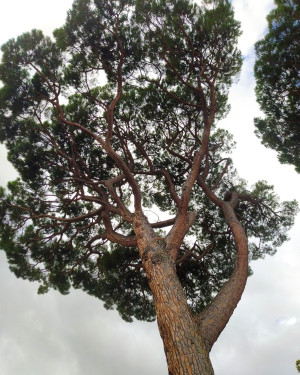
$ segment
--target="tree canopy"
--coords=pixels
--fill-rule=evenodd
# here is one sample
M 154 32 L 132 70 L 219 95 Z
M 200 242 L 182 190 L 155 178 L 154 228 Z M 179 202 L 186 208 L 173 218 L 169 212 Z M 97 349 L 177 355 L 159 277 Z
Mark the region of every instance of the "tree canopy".
M 300 172 L 300 53 L 300 5 L 298 0 L 275 0 L 276 8 L 272 10 L 268 17 L 268 32 L 265 37 L 256 44 L 256 51 L 257 59 L 255 67 L 256 84 L 256 89 L 257 99 L 260 106 L 266 117 L 255 119 L 256 133 L 261 139 L 263 144 L 277 151 L 280 162 L 292 164 L 296 167 L 296 171 Z
M 297 207 L 296 202 L 280 202 L 270 185 L 262 180 L 250 188 L 237 174 L 228 155 L 234 145 L 231 134 L 216 125 L 230 109 L 227 100 L 229 88 L 241 68 L 241 56 L 236 46 L 240 30 L 229 2 L 224 0 L 205 1 L 199 6 L 189 1 L 76 0 L 63 27 L 54 31 L 54 40 L 36 29 L 21 35 L 2 46 L 3 53 L 0 76 L 3 86 L 0 90 L 0 138 L 8 150 L 8 158 L 21 176 L 8 184 L 8 191 L 1 189 L 1 248 L 5 250 L 12 271 L 19 277 L 40 282 L 39 293 L 45 293 L 51 287 L 65 294 L 74 286 L 104 301 L 106 308 L 116 308 L 124 320 L 140 319 L 153 320 L 155 315 L 152 297 L 139 252 L 133 223 L 135 212 L 142 208 L 157 236 L 163 239 L 174 230 L 182 234 L 176 257 L 176 270 L 192 311 L 199 312 L 209 304 L 233 271 L 236 255 L 232 232 L 222 210 L 216 205 L 217 199 L 227 202 L 235 201 L 235 212 L 250 241 L 249 259 L 257 259 L 273 253 L 288 238 L 286 233 L 292 224 Z

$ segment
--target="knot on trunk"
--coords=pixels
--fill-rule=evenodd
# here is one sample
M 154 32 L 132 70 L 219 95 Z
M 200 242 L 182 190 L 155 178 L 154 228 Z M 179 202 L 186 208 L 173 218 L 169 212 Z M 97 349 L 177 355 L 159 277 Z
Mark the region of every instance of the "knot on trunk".
M 166 250 L 166 243 L 164 239 L 159 237 L 154 241 L 155 242 L 146 246 L 142 256 L 142 261 L 146 261 L 150 260 L 153 264 L 163 263 L 169 261 L 170 261 L 169 256 Z
M 167 253 L 160 251 L 156 252 L 151 256 L 151 261 L 153 264 L 157 264 L 164 263 L 169 261 L 169 257 Z

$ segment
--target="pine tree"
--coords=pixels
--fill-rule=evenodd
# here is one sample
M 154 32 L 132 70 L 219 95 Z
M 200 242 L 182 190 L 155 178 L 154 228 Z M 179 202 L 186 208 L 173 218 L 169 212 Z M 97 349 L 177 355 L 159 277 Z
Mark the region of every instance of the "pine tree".
M 256 133 L 261 139 L 263 144 L 277 151 L 280 162 L 285 163 L 292 164 L 296 167 L 296 171 L 300 173 L 300 62 L 300 5 L 298 1 L 292 0 L 276 0 L 276 8 L 272 10 L 268 17 L 268 32 L 264 38 L 256 44 L 257 61 L 255 66 L 256 86 L 257 99 L 260 106 L 266 117 L 255 119 Z
M 9 41 L 2 47 L 3 55 L 0 73 L 3 86 L 0 90 L 0 138 L 9 150 L 8 158 L 21 176 L 8 184 L 8 192 L 1 190 L 1 247 L 5 250 L 11 269 L 18 277 L 40 282 L 39 294 L 54 288 L 65 294 L 74 286 L 102 300 L 107 308 L 116 308 L 123 319 L 157 320 L 163 341 L 170 375 L 214 374 L 208 353 L 230 318 L 242 295 L 249 272 L 248 259 L 256 259 L 272 253 L 285 241 L 297 208 L 296 202 L 280 203 L 271 186 L 262 181 L 250 188 L 238 176 L 228 155 L 233 146 L 232 136 L 217 125 L 230 109 L 227 103 L 228 90 L 241 65 L 241 56 L 236 46 L 240 30 L 228 0 L 205 1 L 199 6 L 187 0 L 168 1 L 98 0 L 76 0 L 63 27 L 54 32 L 54 41 L 36 29 Z

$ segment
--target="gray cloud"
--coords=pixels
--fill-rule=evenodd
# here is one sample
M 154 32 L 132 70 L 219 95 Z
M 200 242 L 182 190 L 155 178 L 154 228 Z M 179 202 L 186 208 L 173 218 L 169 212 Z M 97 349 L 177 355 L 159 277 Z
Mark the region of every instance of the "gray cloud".
M 123 322 L 115 311 L 108 311 L 103 308 L 101 302 L 80 291 L 73 291 L 67 296 L 62 296 L 54 291 L 42 296 L 36 294 L 37 285 L 23 280 L 16 279 L 9 271 L 2 252 L 0 262 L 0 293 L 1 297 L 0 320 L 1 327 L 0 338 L 0 374 L 28 375 L 33 374 L 54 375 L 100 374 L 113 375 L 119 373 L 126 375 L 143 373 L 147 375 L 166 372 L 162 343 L 155 323 L 146 323 L 136 322 L 132 324 Z

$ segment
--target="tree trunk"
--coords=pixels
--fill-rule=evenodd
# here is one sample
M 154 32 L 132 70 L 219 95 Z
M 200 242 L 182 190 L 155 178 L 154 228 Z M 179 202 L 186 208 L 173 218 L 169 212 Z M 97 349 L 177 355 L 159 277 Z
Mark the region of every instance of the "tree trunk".
M 148 224 L 146 219 L 142 214 L 135 220 L 135 230 L 138 240 L 138 245 L 143 264 L 153 296 L 156 311 L 159 330 L 163 341 L 169 371 L 169 375 L 213 375 L 214 373 L 209 357 L 209 351 L 201 335 L 200 329 L 195 317 L 191 312 L 187 304 L 187 300 L 176 273 L 176 269 L 174 261 L 167 252 L 165 246 L 165 241 L 158 238 Z
M 158 263 L 156 259 L 151 261 L 151 274 L 149 282 L 153 294 L 159 330 L 162 337 L 169 370 L 169 375 L 212 375 L 214 372 L 209 357 L 209 353 L 203 339 L 198 325 L 187 304 L 185 296 L 175 271 L 175 267 L 167 253 L 165 257 L 159 257 Z M 170 259 L 162 259 L 167 257 Z

